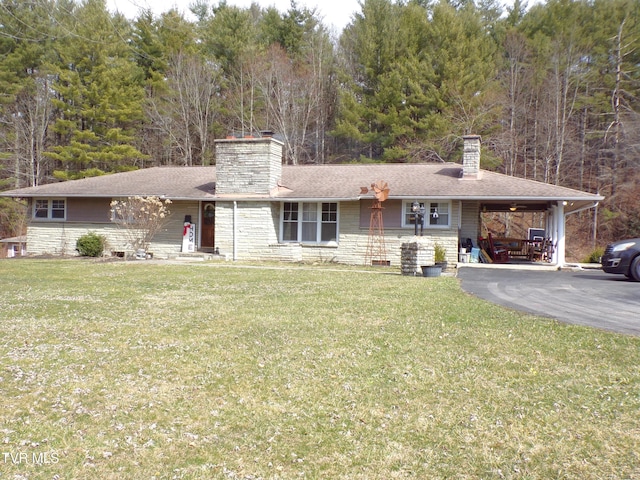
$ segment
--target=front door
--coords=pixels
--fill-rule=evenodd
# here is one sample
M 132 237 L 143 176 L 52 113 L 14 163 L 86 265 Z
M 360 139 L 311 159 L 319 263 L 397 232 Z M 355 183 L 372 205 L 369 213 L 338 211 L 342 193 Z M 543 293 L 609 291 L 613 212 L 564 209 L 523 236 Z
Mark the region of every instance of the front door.
M 201 240 L 201 249 L 204 251 L 213 251 L 215 246 L 215 203 L 202 203 L 202 217 Z

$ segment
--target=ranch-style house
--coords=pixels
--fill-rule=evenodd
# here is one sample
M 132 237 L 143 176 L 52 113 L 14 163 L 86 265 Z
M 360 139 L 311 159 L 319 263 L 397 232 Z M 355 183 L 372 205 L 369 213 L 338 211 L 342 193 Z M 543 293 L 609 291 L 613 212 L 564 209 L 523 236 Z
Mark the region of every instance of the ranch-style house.
M 421 235 L 422 240 L 443 245 L 449 264 L 458 263 L 460 246 L 470 239 L 474 245 L 481 234 L 481 212 L 522 210 L 545 213 L 541 232 L 553 246 L 548 261 L 560 266 L 565 263 L 565 219 L 567 215 L 596 206 L 602 196 L 480 169 L 480 136 L 464 136 L 463 163 L 282 165 L 283 144 L 271 136 L 221 139 L 216 141 L 216 166 L 158 167 L 6 191 L 0 195 L 28 200 L 30 218 L 26 241 L 28 255 L 76 255 L 76 239 L 89 232 L 96 232 L 108 238 L 108 254 L 121 255 L 129 250 L 121 230 L 112 222 L 111 201 L 134 196 L 153 196 L 171 200 L 171 214 L 162 232 L 154 237 L 148 253 L 155 258 L 176 258 L 186 249 L 234 260 L 324 261 L 360 265 L 382 260 L 387 265 L 400 265 L 402 245 Z M 374 185 L 388 185 L 388 198 L 376 206 Z M 371 255 L 372 236 L 378 245 L 375 255 Z M 185 248 L 184 234 L 188 231 L 192 242 Z M 384 246 L 384 259 L 379 259 L 381 239 Z

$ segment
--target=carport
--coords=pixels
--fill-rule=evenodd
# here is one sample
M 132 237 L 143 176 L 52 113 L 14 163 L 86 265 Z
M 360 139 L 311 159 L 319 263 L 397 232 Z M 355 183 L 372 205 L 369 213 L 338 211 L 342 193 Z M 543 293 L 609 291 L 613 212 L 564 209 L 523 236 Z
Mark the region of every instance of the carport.
M 586 199 L 583 197 L 571 196 L 551 198 L 547 197 L 522 195 L 497 198 L 478 199 L 480 213 L 503 213 L 507 215 L 519 213 L 539 213 L 541 219 L 539 223 L 530 228 L 527 237 L 519 240 L 527 243 L 531 246 L 541 241 L 547 242 L 549 255 L 548 264 L 560 267 L 566 264 L 566 220 L 569 215 L 595 208 L 603 197 Z M 482 215 L 479 215 L 479 232 L 482 228 Z M 557 190 L 562 187 L 551 187 Z

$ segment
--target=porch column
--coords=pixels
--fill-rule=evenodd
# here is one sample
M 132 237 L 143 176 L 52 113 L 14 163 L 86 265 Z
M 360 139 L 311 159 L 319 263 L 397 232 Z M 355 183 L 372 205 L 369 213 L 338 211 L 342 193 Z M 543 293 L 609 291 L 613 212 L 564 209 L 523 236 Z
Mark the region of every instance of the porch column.
M 552 262 L 561 267 L 566 263 L 566 247 L 565 224 L 564 204 L 561 201 L 559 204 L 553 207 L 553 224 L 554 224 L 552 241 L 555 245 L 554 253 L 552 258 Z
M 558 230 L 557 253 L 557 262 L 558 266 L 563 266 L 566 262 L 566 235 L 565 231 L 566 219 L 564 209 L 564 203 L 560 202 L 558 206 Z

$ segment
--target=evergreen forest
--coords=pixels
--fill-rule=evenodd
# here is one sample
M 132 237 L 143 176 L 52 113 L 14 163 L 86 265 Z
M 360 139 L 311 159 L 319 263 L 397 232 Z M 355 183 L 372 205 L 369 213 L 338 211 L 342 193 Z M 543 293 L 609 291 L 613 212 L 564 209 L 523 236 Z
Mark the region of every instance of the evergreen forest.
M 287 164 L 363 162 L 460 162 L 464 134 L 480 134 L 483 142 L 482 168 L 604 195 L 607 199 L 593 212 L 576 215 L 577 228 L 595 247 L 613 239 L 640 235 L 640 0 L 550 0 L 529 5 L 520 0 L 505 8 L 498 0 L 364 0 L 343 31 L 335 32 L 316 11 L 291 2 L 287 12 L 254 4 L 248 9 L 204 0 L 191 2 L 189 18 L 173 9 L 159 15 L 143 10 L 133 20 L 108 10 L 104 0 L 0 0 L 0 190 L 163 165 L 215 165 L 214 138 L 273 131 L 284 141 Z M 14 200 L 0 199 L 0 237 L 21 234 L 20 212 Z

